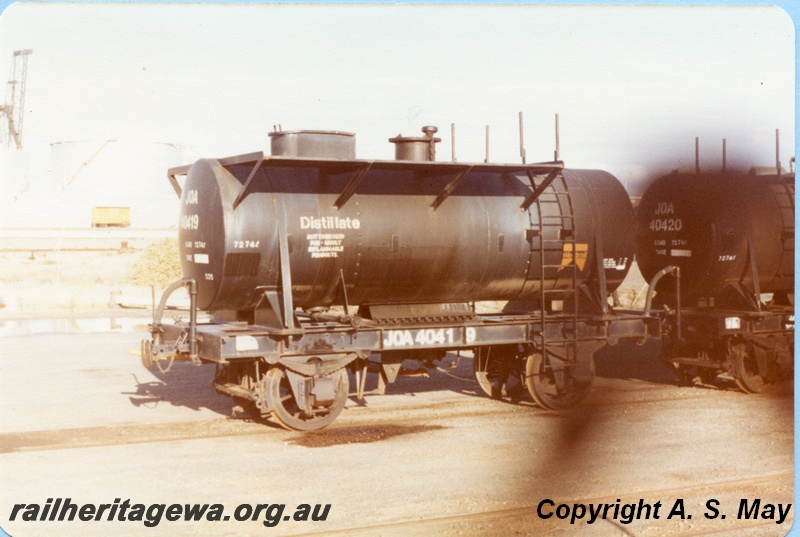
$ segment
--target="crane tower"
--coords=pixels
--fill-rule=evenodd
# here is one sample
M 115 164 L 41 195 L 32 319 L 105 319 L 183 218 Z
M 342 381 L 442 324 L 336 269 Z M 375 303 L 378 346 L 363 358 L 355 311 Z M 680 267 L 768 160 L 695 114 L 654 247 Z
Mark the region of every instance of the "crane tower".
M 5 120 L 7 124 L 8 137 L 6 141 L 9 148 L 13 142 L 17 149 L 22 149 L 22 134 L 25 105 L 25 100 L 28 56 L 32 53 L 31 49 L 13 51 L 13 63 L 11 79 L 8 83 L 9 87 L 6 93 L 4 105 L 0 109 L 0 121 Z

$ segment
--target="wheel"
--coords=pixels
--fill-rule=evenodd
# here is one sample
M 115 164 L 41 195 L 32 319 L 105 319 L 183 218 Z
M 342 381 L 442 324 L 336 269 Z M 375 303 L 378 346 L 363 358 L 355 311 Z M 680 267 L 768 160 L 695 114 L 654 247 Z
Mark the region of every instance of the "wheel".
M 484 393 L 494 399 L 512 401 L 520 401 L 524 396 L 522 362 L 518 357 L 516 347 L 498 347 L 476 348 L 473 363 L 473 368 L 476 380 Z
M 140 348 L 142 365 L 150 370 L 155 362 L 159 369 L 162 369 L 159 362 L 159 358 L 154 355 L 154 346 L 162 344 L 162 334 L 158 332 L 152 336 L 152 339 L 142 339 Z
M 745 393 L 763 393 L 768 390 L 769 384 L 765 380 L 760 371 L 757 359 L 752 347 L 740 343 L 732 347 L 731 356 L 734 376 L 737 384 Z
M 292 430 L 307 431 L 321 429 L 332 423 L 344 408 L 349 392 L 349 379 L 345 369 L 340 369 L 330 375 L 335 385 L 335 393 L 333 402 L 326 406 L 315 406 L 310 413 L 306 413 L 298 406 L 285 371 L 280 367 L 272 367 L 266 375 L 267 379 L 267 400 L 272 418 L 286 428 Z
M 142 364 L 146 369 L 150 369 L 152 365 L 152 355 L 153 345 L 150 339 L 142 339 L 141 344 L 140 355 Z
M 527 358 L 526 367 L 526 383 L 528 390 L 536 403 L 543 408 L 553 410 L 560 410 L 573 407 L 587 395 L 594 376 L 594 366 L 593 357 L 590 369 L 591 375 L 587 381 L 579 382 L 572 376 L 572 367 L 546 359 L 541 352 L 536 351 Z

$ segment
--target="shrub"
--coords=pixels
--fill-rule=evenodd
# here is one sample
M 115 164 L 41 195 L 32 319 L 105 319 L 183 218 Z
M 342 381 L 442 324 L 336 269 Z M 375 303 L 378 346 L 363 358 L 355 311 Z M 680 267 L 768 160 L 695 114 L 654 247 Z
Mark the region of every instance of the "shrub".
M 168 238 L 153 244 L 146 248 L 134 263 L 128 279 L 133 285 L 152 285 L 161 290 L 182 276 L 177 240 Z

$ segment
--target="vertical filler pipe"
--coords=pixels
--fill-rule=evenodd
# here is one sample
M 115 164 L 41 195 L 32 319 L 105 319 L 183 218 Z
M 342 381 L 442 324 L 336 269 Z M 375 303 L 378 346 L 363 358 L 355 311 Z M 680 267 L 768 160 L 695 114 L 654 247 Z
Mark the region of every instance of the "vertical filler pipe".
M 722 145 L 722 174 L 726 173 L 726 140 L 727 139 L 723 138 Z
M 698 174 L 700 173 L 699 154 L 699 137 L 695 137 L 695 173 Z
M 680 272 L 680 267 L 676 267 L 675 271 L 676 277 L 675 276 L 676 286 L 676 320 L 677 330 L 676 334 L 677 342 L 680 346 L 681 338 L 681 297 Z
M 455 124 L 451 122 L 451 159 L 454 164 L 456 162 L 455 141 Z
M 487 163 L 489 162 L 489 125 L 486 125 L 485 134 L 485 158 L 484 162 Z
M 560 154 L 559 131 L 559 115 L 557 112 L 555 115 L 555 144 L 554 157 L 554 161 L 560 161 Z
M 526 157 L 524 145 L 523 126 L 523 114 L 520 110 L 519 115 L 519 124 L 520 146 L 520 154 L 522 159 L 522 163 L 525 164 L 526 162 Z
M 197 355 L 197 282 L 193 279 L 189 279 L 190 310 L 189 344 L 189 357 L 192 363 L 196 365 L 200 365 L 200 361 Z

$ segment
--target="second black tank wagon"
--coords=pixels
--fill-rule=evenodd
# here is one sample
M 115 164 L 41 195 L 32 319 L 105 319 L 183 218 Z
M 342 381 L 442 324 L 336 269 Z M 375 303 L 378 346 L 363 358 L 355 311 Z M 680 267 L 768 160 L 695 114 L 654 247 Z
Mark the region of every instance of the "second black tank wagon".
M 749 173 L 686 174 L 674 173 L 660 178 L 647 189 L 638 208 L 637 229 L 637 262 L 644 277 L 649 280 L 663 274 L 656 285 L 654 302 L 663 318 L 662 358 L 673 366 L 681 379 L 709 381 L 722 374 L 731 375 L 745 392 L 761 392 L 783 379 L 791 379 L 794 365 L 793 349 L 794 335 L 795 192 L 794 173 L 779 173 L 777 167 L 761 175 L 756 167 Z

